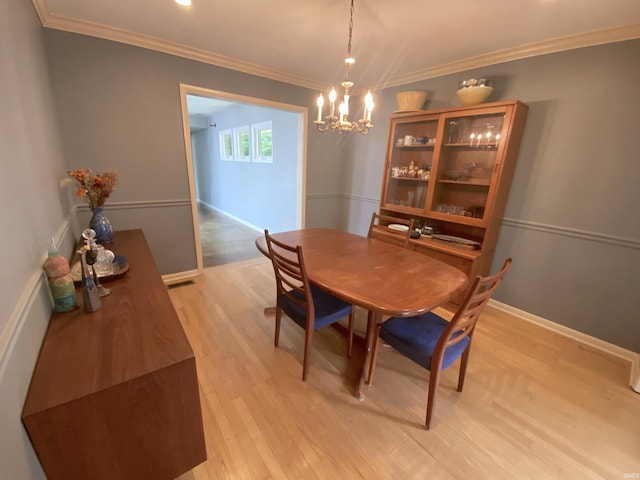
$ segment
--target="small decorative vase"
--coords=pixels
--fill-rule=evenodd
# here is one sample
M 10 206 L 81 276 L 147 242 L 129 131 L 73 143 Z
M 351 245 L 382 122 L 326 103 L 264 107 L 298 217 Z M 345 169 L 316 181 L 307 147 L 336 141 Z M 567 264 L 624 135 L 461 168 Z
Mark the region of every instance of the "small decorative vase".
M 89 223 L 89 227 L 95 231 L 96 235 L 95 239 L 97 243 L 101 244 L 108 243 L 113 241 L 113 229 L 109 221 L 104 214 L 103 207 L 93 207 L 92 210 L 93 214 Z

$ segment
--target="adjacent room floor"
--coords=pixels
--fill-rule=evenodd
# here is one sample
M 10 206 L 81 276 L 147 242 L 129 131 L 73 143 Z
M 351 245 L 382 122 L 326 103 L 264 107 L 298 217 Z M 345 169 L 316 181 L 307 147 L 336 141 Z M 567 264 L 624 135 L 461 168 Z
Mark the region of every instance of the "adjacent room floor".
M 257 258 L 261 255 L 255 247 L 255 240 L 262 234 L 206 206 L 199 205 L 198 209 L 203 260 L 203 264 L 205 268 L 227 264 L 235 262 Z

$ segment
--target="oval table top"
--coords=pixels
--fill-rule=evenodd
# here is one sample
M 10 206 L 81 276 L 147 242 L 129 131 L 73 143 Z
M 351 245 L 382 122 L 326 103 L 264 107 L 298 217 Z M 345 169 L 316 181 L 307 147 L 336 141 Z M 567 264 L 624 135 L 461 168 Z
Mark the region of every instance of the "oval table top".
M 377 313 L 390 316 L 414 316 L 431 310 L 443 304 L 467 286 L 469 279 L 462 271 L 428 256 L 384 242 L 341 231 L 323 228 L 312 228 L 272 234 L 274 238 L 290 245 L 301 245 L 308 276 L 313 283 L 328 292 L 348 302 Z M 264 254 L 268 256 L 265 236 L 256 239 L 256 246 Z

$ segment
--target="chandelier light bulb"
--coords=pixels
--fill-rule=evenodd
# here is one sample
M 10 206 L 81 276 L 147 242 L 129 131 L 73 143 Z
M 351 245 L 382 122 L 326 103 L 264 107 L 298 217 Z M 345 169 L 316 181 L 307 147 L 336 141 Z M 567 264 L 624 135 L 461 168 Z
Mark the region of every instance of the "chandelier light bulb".
M 370 122 L 371 120 L 371 113 L 374 107 L 373 98 L 372 93 L 371 95 L 370 89 L 365 96 L 364 103 L 365 101 L 365 112 L 363 118 L 365 122 Z
M 322 94 L 321 93 L 317 100 L 318 112 L 317 122 L 322 120 L 322 110 L 324 103 L 324 99 Z

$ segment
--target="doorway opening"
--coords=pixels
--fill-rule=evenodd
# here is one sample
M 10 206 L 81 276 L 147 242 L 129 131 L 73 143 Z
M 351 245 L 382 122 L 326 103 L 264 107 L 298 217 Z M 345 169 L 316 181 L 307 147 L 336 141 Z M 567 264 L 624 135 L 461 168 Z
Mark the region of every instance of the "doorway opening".
M 185 146 L 198 274 L 206 267 L 254 257 L 257 251 L 253 242 L 266 228 L 275 232 L 304 227 L 306 168 L 306 126 L 307 108 L 181 84 L 180 88 Z

